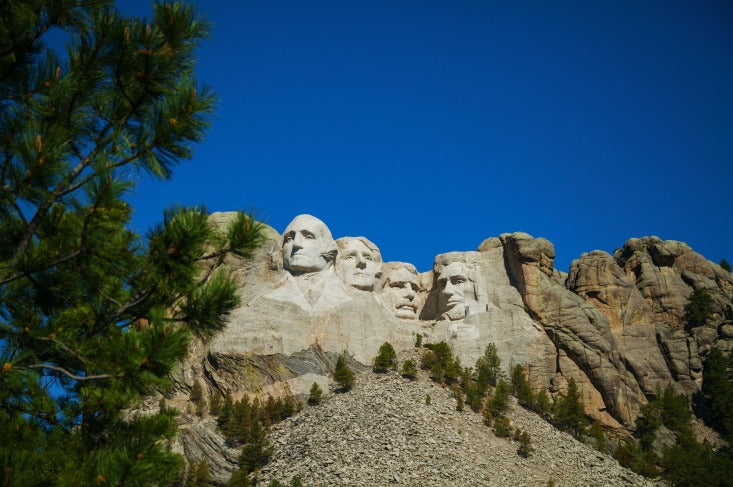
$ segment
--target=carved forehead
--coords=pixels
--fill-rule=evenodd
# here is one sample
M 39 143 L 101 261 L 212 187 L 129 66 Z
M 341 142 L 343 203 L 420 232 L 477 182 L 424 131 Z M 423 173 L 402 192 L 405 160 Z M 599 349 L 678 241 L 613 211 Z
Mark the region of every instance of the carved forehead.
M 381 262 L 381 253 L 376 245 L 364 237 L 342 237 L 336 240 L 336 243 L 341 251 L 353 250 L 362 251 L 365 249 L 371 253 L 373 259 L 378 262 Z
M 387 277 L 387 281 L 392 282 L 403 282 L 418 283 L 418 277 L 416 273 L 412 273 L 408 268 L 404 267 L 401 268 L 393 269 L 391 273 Z
M 296 232 L 306 230 L 318 236 L 325 241 L 333 241 L 332 234 L 324 222 L 314 216 L 306 214 L 302 214 L 295 217 L 286 228 L 283 234 L 284 236 L 291 232 Z
M 469 271 L 468 267 L 464 264 L 460 262 L 453 262 L 441 268 L 440 273 L 439 272 L 440 277 L 445 277 L 458 276 L 469 277 Z

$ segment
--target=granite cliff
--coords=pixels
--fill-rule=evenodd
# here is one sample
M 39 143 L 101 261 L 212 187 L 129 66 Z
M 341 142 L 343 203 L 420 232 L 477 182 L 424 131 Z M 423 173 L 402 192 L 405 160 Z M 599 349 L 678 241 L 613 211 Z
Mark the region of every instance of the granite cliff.
M 484 240 L 475 251 L 452 252 L 436 256 L 433 269 L 421 274 L 409 263 L 383 262 L 377 246 L 363 237 L 343 237 L 335 241 L 326 225 L 315 217 L 300 215 L 280 234 L 266 226 L 267 241 L 253 260 L 245 261 L 230 256 L 222 265 L 239 280 L 241 304 L 229 317 L 226 327 L 209 341 L 194 341 L 188 358 L 172 377 L 174 386 L 167 400 L 184 411 L 196 380 L 203 384 L 204 396 L 227 391 L 236 399 L 246 394 L 305 397 L 314 381 L 327 391 L 336 357 L 344 351 L 356 370 L 368 368 L 380 345 L 387 340 L 399 351 L 412 349 L 417 334 L 426 342 L 446 341 L 465 366 L 473 364 L 488 343 L 495 343 L 505 369 L 522 363 L 533 387 L 563 392 L 572 377 L 581 388 L 587 412 L 611 429 L 632 429 L 640 408 L 660 387 L 672 382 L 679 392 L 692 395 L 700 388 L 702 364 L 712 345 L 726 351 L 733 348 L 733 276 L 680 242 L 648 237 L 629 240 L 612 255 L 598 250 L 586 253 L 572 263 L 568 275 L 554 268 L 555 247 L 547 240 L 522 233 L 504 234 Z M 237 451 L 228 448 L 212 422 L 183 413 L 178 448 L 189 458 L 205 458 L 220 481 L 236 468 Z M 706 289 L 713 299 L 713 316 L 705 326 L 684 330 L 685 303 L 694 289 Z M 212 214 L 211 223 L 224 227 L 232 214 Z M 156 407 L 154 397 L 147 406 Z

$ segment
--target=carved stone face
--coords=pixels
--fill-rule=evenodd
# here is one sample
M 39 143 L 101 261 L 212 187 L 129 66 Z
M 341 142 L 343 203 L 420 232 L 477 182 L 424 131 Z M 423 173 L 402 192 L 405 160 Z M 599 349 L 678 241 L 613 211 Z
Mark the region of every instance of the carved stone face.
M 439 302 L 441 317 L 456 320 L 464 318 L 470 305 L 476 303 L 476 298 L 473 284 L 469 277 L 469 272 L 467 267 L 463 264 L 459 262 L 454 262 L 442 268 L 437 280 L 438 285 L 440 289 Z
M 406 319 L 416 319 L 419 306 L 419 285 L 418 276 L 405 268 L 398 268 L 389 275 L 386 280 L 381 295 L 386 304 L 392 311 L 396 317 Z
M 371 291 L 373 289 L 377 275 L 381 269 L 381 258 L 378 251 L 374 251 L 367 246 L 360 238 L 354 238 L 346 237 L 338 240 L 340 249 L 336 262 L 336 272 L 345 284 L 354 287 L 358 289 Z
M 310 215 L 298 215 L 287 227 L 283 235 L 282 253 L 283 257 L 283 267 L 294 274 L 300 274 L 320 271 L 331 265 L 336 248 L 330 231 L 322 221 Z

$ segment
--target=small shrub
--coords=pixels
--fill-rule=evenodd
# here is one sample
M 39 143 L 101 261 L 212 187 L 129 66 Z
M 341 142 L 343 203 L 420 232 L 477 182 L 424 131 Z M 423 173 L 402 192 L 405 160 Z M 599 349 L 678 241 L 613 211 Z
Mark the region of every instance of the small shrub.
M 374 360 L 373 371 L 379 373 L 383 373 L 389 370 L 396 370 L 397 366 L 397 358 L 396 353 L 393 347 L 389 342 L 385 342 L 380 348 L 377 356 Z
M 409 359 L 403 362 L 402 371 L 402 376 L 411 380 L 415 380 L 417 373 L 417 368 L 415 363 L 413 359 Z
M 426 394 L 425 399 L 425 403 L 426 405 L 430 405 L 431 403 L 431 396 L 428 394 Z
M 512 371 L 511 383 L 512 393 L 517 399 L 520 405 L 527 408 L 531 408 L 534 402 L 534 396 L 528 381 L 526 379 L 523 367 L 519 364 L 517 364 Z
M 321 403 L 323 391 L 315 381 L 310 390 L 309 398 L 308 400 L 308 404 L 313 406 L 317 405 Z
M 493 416 L 502 416 L 508 408 L 510 392 L 510 387 L 504 379 L 500 379 L 493 394 L 487 402 L 487 409 L 491 412 Z
M 456 411 L 461 412 L 464 410 L 464 401 L 463 394 L 460 388 L 454 386 L 453 390 L 453 394 L 456 399 Z
M 415 344 L 415 348 L 421 348 L 422 346 L 422 342 L 423 338 L 421 334 L 419 333 L 416 334 Z
M 551 410 L 551 403 L 548 392 L 543 388 L 536 394 L 533 406 L 533 410 L 543 417 L 548 418 L 550 414 Z
M 186 487 L 213 487 L 213 483 L 210 472 L 210 468 L 206 462 L 202 460 L 197 463 L 196 466 L 190 469 L 186 481 Z
M 510 436 L 511 432 L 511 427 L 509 419 L 505 417 L 496 417 L 494 420 L 494 432 L 497 437 L 505 438 Z
M 211 395 L 210 400 L 209 409 L 209 413 L 214 416 L 218 416 L 221 412 L 223 405 L 223 398 L 220 392 L 216 391 Z
M 719 264 L 720 266 L 720 267 L 729 272 L 731 272 L 732 268 L 731 269 L 731 264 L 729 263 L 724 259 L 722 259 Z
M 333 378 L 339 385 L 344 392 L 350 391 L 354 384 L 355 380 L 354 373 L 348 366 L 346 361 L 345 354 L 342 354 L 337 360 Z
M 494 420 L 494 418 L 491 412 L 487 409 L 486 408 L 483 412 L 484 423 L 485 425 L 490 427 L 492 424 Z
M 289 484 L 289 487 L 303 487 L 303 484 L 301 480 L 298 476 L 293 476 Z
M 523 457 L 526 458 L 531 455 L 535 451 L 531 444 L 531 440 L 530 436 L 528 432 L 525 431 L 520 434 L 519 440 L 519 447 L 517 451 L 518 454 Z
M 607 439 L 601 423 L 597 421 L 593 421 L 588 431 L 589 435 L 592 439 L 594 444 L 593 446 L 599 451 L 605 453 L 609 453 L 609 448 Z
M 501 362 L 497 352 L 496 347 L 493 343 L 489 343 L 486 348 L 483 356 L 478 359 L 475 366 L 477 382 L 482 395 L 483 395 L 488 388 L 489 385 L 496 385 L 497 381 L 501 374 L 500 366 Z

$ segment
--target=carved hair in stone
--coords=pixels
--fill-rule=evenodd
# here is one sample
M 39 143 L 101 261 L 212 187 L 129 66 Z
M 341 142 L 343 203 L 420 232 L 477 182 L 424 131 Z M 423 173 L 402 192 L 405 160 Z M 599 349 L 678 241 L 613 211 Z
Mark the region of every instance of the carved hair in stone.
M 336 260 L 336 270 L 337 274 L 345 284 L 361 290 L 372 291 L 374 287 L 376 279 L 381 276 L 382 264 L 381 254 L 377 246 L 364 237 L 343 237 L 336 240 L 339 251 Z
M 415 267 L 411 264 L 398 262 L 389 262 L 384 264 L 382 286 L 380 292 L 381 299 L 397 318 L 408 319 L 416 319 L 418 318 L 423 299 L 423 290 L 420 284 L 420 277 Z
M 282 247 L 283 267 L 294 275 L 321 271 L 332 265 L 338 252 L 336 244 L 328 227 L 319 219 L 311 215 L 303 214 L 295 217 L 284 231 L 282 241 Z
M 450 254 L 443 254 L 436 258 L 434 269 L 435 282 L 438 289 L 438 314 L 441 320 L 460 320 L 471 314 L 486 310 L 486 301 L 478 274 L 477 266 L 458 260 L 452 260 Z

